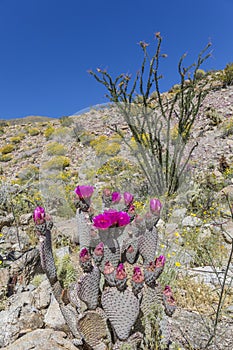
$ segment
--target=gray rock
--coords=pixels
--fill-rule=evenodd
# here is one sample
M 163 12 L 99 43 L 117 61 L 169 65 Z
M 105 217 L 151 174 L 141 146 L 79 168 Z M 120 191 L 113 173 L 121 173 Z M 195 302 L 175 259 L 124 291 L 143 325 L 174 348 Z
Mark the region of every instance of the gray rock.
M 182 221 L 182 226 L 185 227 L 189 226 L 190 227 L 197 227 L 202 225 L 202 220 L 200 218 L 193 216 L 186 216 Z
M 35 308 L 36 308 L 39 310 L 44 309 L 48 307 L 51 299 L 51 296 L 52 292 L 50 284 L 47 278 L 46 278 L 32 293 Z
M 27 214 L 22 214 L 19 219 L 19 223 L 22 225 L 28 225 L 30 221 L 32 218 L 32 213 L 25 213 Z
M 14 221 L 14 217 L 12 213 L 11 213 L 6 216 L 0 216 L 0 231 L 4 226 L 8 226 L 9 227 Z
M 179 224 L 180 223 L 181 223 L 184 218 L 186 214 L 187 210 L 186 208 L 182 208 L 178 209 L 175 209 L 172 213 L 170 220 L 171 222 Z
M 56 254 L 57 258 L 61 259 L 65 258 L 63 257 L 70 254 L 70 248 L 69 246 L 65 246 L 55 250 L 55 256 Z
M 60 331 L 55 331 L 52 329 L 39 329 L 28 333 L 18 339 L 12 344 L 2 349 L 5 350 L 42 350 L 40 349 L 47 350 L 77 350 L 77 347 L 74 346 L 71 341 L 65 338 L 67 337 L 65 333 Z
M 77 227 L 77 221 L 75 217 L 70 219 L 64 220 L 62 220 L 58 217 L 53 217 L 54 221 L 54 226 L 58 232 L 59 232 L 63 235 L 69 238 L 71 238 L 71 241 L 74 243 L 79 243 L 79 237 Z
M 52 296 L 50 305 L 45 315 L 44 320 L 44 321 L 46 325 L 47 326 L 57 330 L 63 330 L 67 328 L 66 323 L 62 314 L 60 310 L 59 305 L 54 296 Z

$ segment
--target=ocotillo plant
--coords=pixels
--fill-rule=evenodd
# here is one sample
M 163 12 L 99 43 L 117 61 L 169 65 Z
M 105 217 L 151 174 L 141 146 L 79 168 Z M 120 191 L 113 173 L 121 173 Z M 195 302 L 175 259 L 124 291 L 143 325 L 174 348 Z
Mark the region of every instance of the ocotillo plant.
M 160 33 L 156 33 L 157 46 L 153 55 L 149 56 L 148 44 L 142 41 L 139 43 L 143 53 L 142 65 L 133 79 L 130 74 L 120 74 L 115 78 L 104 69 L 98 68 L 97 72 L 89 71 L 92 76 L 107 89 L 106 97 L 114 104 L 126 123 L 137 146 L 137 152 L 117 124 L 110 128 L 119 134 L 135 156 L 144 173 L 152 192 L 158 195 L 166 194 L 170 195 L 176 192 L 181 185 L 189 158 L 197 144 L 195 143 L 187 147 L 193 125 L 197 117 L 201 105 L 210 87 L 210 81 L 207 74 L 201 80 L 198 73 L 204 61 L 209 57 L 211 53 L 206 53 L 210 46 L 210 43 L 199 54 L 196 63 L 184 68 L 183 62 L 186 55 L 182 56 L 178 64 L 178 70 L 180 81 L 178 88 L 171 94 L 162 94 L 160 88 L 160 81 L 162 77 L 159 71 L 161 58 L 168 56 L 161 53 L 162 38 Z M 172 138 L 173 126 L 177 127 L 177 136 L 175 142 Z
M 159 309 L 161 318 L 158 322 L 163 341 L 167 344 L 170 340 L 166 322 L 167 316 L 171 316 L 175 310 L 175 303 L 170 286 L 162 287 L 158 280 L 160 275 L 163 271 L 166 258 L 162 255 L 157 256 L 157 247 L 158 233 L 156 227 L 162 207 L 161 202 L 155 198 L 151 199 L 149 211 L 144 218 L 136 214 L 134 204 L 134 196 L 126 191 L 123 196 L 118 192 L 112 192 L 107 189 L 102 192 L 103 212 L 96 215 L 91 200 L 94 190 L 93 186 L 77 186 L 75 190 L 75 203 L 77 210 L 77 221 L 80 240 L 80 250 L 78 260 L 84 274 L 67 290 L 63 290 L 57 276 L 52 252 L 51 237 L 51 219 L 40 206 L 34 210 L 34 219 L 40 243 L 41 264 L 49 280 L 55 297 L 59 304 L 61 311 L 74 338 L 74 342 L 77 347 L 92 349 L 121 349 L 121 346 L 128 345 L 133 349 L 140 348 L 144 338 L 150 335 L 150 328 L 148 317 L 154 308 Z

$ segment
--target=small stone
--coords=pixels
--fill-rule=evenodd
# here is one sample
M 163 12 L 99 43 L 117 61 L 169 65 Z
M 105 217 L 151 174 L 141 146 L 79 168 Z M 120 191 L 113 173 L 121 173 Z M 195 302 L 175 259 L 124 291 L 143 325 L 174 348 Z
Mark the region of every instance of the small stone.
M 200 218 L 193 216 L 189 216 L 185 217 L 182 221 L 182 226 L 185 227 L 189 226 L 192 227 L 197 227 L 202 225 L 202 220 Z

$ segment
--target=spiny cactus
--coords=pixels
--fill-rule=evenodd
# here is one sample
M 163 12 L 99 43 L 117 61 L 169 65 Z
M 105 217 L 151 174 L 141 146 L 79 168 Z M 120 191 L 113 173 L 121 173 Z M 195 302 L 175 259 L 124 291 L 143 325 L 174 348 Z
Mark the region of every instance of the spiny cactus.
M 34 219 L 40 243 L 41 264 L 49 280 L 64 317 L 74 337 L 74 344 L 78 347 L 90 349 L 120 349 L 122 345 L 137 349 L 143 338 L 148 335 L 148 322 L 147 318 L 154 306 L 159 307 L 163 314 L 160 324 L 161 332 L 167 334 L 165 318 L 172 315 L 176 308 L 171 289 L 168 285 L 163 289 L 159 284 L 158 279 L 163 270 L 166 258 L 162 255 L 156 258 L 158 235 L 156 225 L 159 219 L 162 206 L 161 202 L 156 198 L 151 200 L 149 211 L 143 219 L 137 215 L 133 204 L 134 196 L 126 191 L 123 196 L 119 192 L 103 191 L 103 213 L 95 215 L 92 207 L 91 198 L 94 190 L 93 186 L 78 186 L 75 190 L 75 201 L 80 241 L 79 264 L 83 271 L 77 282 L 72 284 L 69 290 L 63 290 L 58 280 L 52 252 L 51 235 L 52 221 L 43 208 L 39 207 L 34 210 Z M 165 341 L 169 342 L 168 336 Z

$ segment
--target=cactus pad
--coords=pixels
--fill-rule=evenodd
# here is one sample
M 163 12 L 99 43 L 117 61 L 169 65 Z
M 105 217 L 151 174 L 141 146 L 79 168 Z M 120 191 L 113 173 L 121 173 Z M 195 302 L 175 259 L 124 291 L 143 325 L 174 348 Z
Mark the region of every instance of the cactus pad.
M 88 309 L 92 310 L 96 308 L 98 304 L 99 283 L 100 281 L 100 272 L 98 268 L 94 267 L 90 273 L 87 273 L 82 276 L 81 277 L 77 284 L 77 294 L 80 299 L 84 302 L 85 302 L 88 308 Z
M 139 301 L 135 295 L 128 288 L 123 291 L 119 291 L 114 287 L 105 289 L 102 295 L 102 300 L 101 300 L 103 308 L 110 322 L 116 333 L 117 337 L 121 340 L 126 340 L 129 336 L 132 328 L 138 316 L 139 312 Z

